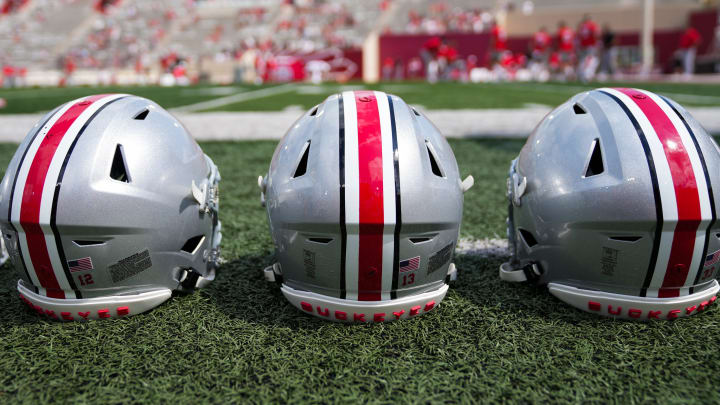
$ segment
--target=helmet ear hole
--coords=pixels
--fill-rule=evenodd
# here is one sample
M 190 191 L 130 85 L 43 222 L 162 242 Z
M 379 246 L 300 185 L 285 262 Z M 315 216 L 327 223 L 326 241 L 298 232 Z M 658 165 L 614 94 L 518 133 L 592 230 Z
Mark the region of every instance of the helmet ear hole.
M 640 236 L 610 236 L 609 239 L 612 240 L 616 241 L 633 243 L 643 238 Z
M 201 245 L 204 240 L 204 235 L 198 235 L 188 239 L 180 250 L 187 253 L 194 254 Z
M 523 240 L 527 246 L 531 248 L 538 244 L 537 240 L 535 238 L 532 233 L 524 229 L 520 228 L 518 230 Z
M 311 237 L 307 239 L 310 242 L 322 244 L 327 244 L 333 241 L 333 238 L 315 237 Z

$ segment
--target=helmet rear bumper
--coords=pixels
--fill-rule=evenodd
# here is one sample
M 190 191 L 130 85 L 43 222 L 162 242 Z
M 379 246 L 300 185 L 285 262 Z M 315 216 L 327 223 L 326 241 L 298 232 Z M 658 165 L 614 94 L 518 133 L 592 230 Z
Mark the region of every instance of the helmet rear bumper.
M 584 311 L 621 319 L 642 320 L 663 319 L 667 320 L 690 316 L 704 311 L 716 301 L 716 295 L 720 289 L 720 284 L 714 279 L 708 287 L 698 292 L 685 296 L 669 298 L 661 298 L 641 297 L 609 293 L 578 288 L 556 283 L 548 283 L 549 292 L 562 301 Z
M 445 283 L 438 289 L 424 293 L 392 300 L 376 301 L 363 301 L 349 300 L 330 297 L 310 292 L 297 290 L 283 284 L 281 290 L 286 299 L 293 305 L 302 311 L 323 319 L 337 322 L 354 323 L 375 323 L 414 318 L 430 311 L 439 305 L 447 293 L 449 286 Z
M 137 294 L 97 298 L 77 299 L 60 299 L 47 297 L 37 294 L 24 286 L 19 280 L 17 287 L 21 300 L 31 308 L 40 314 L 46 315 L 50 319 L 69 321 L 115 318 L 121 318 L 145 312 L 161 304 L 172 296 L 171 289 L 163 288 Z

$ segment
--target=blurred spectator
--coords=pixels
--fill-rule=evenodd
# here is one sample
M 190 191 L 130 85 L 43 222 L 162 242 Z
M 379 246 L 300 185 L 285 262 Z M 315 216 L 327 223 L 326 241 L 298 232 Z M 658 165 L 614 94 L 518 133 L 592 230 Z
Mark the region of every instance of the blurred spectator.
M 506 31 L 496 22 L 498 21 L 493 21 L 491 31 L 490 45 L 491 57 L 491 63 L 494 64 L 499 62 L 502 56 L 507 50 L 507 36 Z
M 416 79 L 421 77 L 423 72 L 423 64 L 422 60 L 418 57 L 414 57 L 409 60 L 407 67 L 407 77 L 410 79 Z
M 445 1 L 437 1 L 429 4 L 428 8 L 424 13 L 418 10 L 410 10 L 408 13 L 408 22 L 404 29 L 404 32 L 411 33 L 421 33 L 435 35 L 450 32 L 484 32 L 486 23 L 491 19 L 490 14 L 479 9 L 472 10 L 459 7 L 452 7 Z
M 121 0 L 97 0 L 94 7 L 99 12 L 105 14 L 111 6 L 118 6 Z
M 547 31 L 546 27 L 542 26 L 533 36 L 531 43 L 531 54 L 534 61 L 538 63 L 546 63 L 548 58 L 550 47 L 552 41 L 550 36 Z
M 578 76 L 582 82 L 586 82 L 590 80 L 594 77 L 595 71 L 599 63 L 598 59 L 599 29 L 596 23 L 586 13 L 583 17 L 578 29 L 578 34 L 580 49 L 578 72 Z
M 613 75 L 616 70 L 615 66 L 616 52 L 616 37 L 615 33 L 608 24 L 604 24 L 601 35 L 602 39 L 602 47 L 603 45 L 600 69 L 600 73 L 604 75 Z
M 2 82 L 2 86 L 6 88 L 12 88 L 16 86 L 15 77 L 16 79 L 16 70 L 14 66 L 7 64 L 3 66 L 2 73 L 3 78 Z
M 567 79 L 568 77 L 573 75 L 573 68 L 575 56 L 575 33 L 568 27 L 564 21 L 560 21 L 558 24 L 558 29 L 556 34 L 557 42 L 557 49 L 559 58 L 560 68 L 562 79 Z
M 395 62 L 393 58 L 389 57 L 387 57 L 383 60 L 382 67 L 382 79 L 386 81 L 391 80 L 393 75 L 393 71 L 395 66 Z
M 688 25 L 681 38 L 679 49 L 681 57 L 684 74 L 688 76 L 694 74 L 695 63 L 695 59 L 698 47 L 702 40 L 701 36 L 696 29 L 688 24 Z
M 19 10 L 28 3 L 29 0 L 5 0 L 2 5 L 0 9 L 0 14 L 13 14 Z

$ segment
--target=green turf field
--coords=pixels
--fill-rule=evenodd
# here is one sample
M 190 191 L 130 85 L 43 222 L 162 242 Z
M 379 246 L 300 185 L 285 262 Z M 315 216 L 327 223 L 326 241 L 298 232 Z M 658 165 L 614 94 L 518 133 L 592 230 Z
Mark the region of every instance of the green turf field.
M 576 83 L 517 83 L 483 84 L 440 83 L 433 85 L 421 82 L 401 82 L 365 86 L 360 83 L 353 83 L 343 86 L 332 84 L 316 86 L 304 84 L 291 85 L 286 92 L 270 96 L 253 98 L 239 103 L 231 103 L 207 110 L 214 111 L 271 111 L 297 106 L 304 110 L 318 103 L 326 96 L 345 89 L 356 88 L 379 89 L 403 97 L 408 103 L 432 109 L 521 108 L 536 105 L 557 106 L 578 92 L 604 86 L 625 87 L 640 87 L 666 95 L 687 106 L 720 106 L 720 84 L 641 83 L 598 83 L 587 85 Z M 244 92 L 250 92 L 270 86 L 196 86 L 184 88 L 178 87 L 168 88 L 151 86 L 143 87 L 117 87 L 92 87 L 0 90 L 0 97 L 7 101 L 7 106 L 0 110 L 0 114 L 41 112 L 50 110 L 61 103 L 89 94 L 104 93 L 130 93 L 149 98 L 166 108 L 174 108 Z
M 352 326 L 323 322 L 288 305 L 275 285 L 266 284 L 260 270 L 272 262 L 272 247 L 256 184 L 257 175 L 266 172 L 275 142 L 202 143 L 222 171 L 221 218 L 223 225 L 223 265 L 215 283 L 194 295 L 177 296 L 151 312 L 125 319 L 82 323 L 61 323 L 38 318 L 17 300 L 11 268 L 0 269 L 0 402 L 50 403 L 202 403 L 370 402 L 379 403 L 478 402 L 713 403 L 720 401 L 720 388 L 716 377 L 720 371 L 720 310 L 715 307 L 700 315 L 671 322 L 637 323 L 600 318 L 563 305 L 542 288 L 502 283 L 496 273 L 502 258 L 456 256 L 459 277 L 438 309 L 418 319 L 387 324 Z M 520 141 L 491 140 L 452 140 L 462 175 L 473 174 L 477 184 L 466 194 L 463 238 L 501 237 L 504 232 L 504 191 L 506 166 L 522 146 Z M 6 167 L 16 145 L 0 145 L 0 167 Z

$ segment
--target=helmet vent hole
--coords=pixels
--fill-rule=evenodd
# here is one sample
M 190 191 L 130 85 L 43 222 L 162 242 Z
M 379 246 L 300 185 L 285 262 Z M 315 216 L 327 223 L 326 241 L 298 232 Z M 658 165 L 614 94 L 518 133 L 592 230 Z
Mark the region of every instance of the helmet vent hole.
M 331 238 L 313 237 L 306 239 L 310 242 L 323 244 L 327 244 L 333 241 L 333 239 Z
M 429 237 L 415 237 L 413 238 L 409 238 L 410 242 L 417 244 L 429 241 L 433 238 Z
M 205 235 L 197 235 L 187 240 L 181 249 L 181 251 L 188 252 L 186 253 L 194 254 L 201 245 L 205 238 Z
M 433 146 L 426 139 L 426 147 L 431 166 L 432 173 L 439 177 L 445 177 L 443 172 L 441 168 L 438 163 Z
M 537 240 L 535 238 L 532 234 L 532 233 L 524 229 L 519 228 L 519 232 L 522 238 L 528 247 L 532 248 L 534 246 L 538 244 Z
M 73 243 L 78 246 L 84 247 L 89 246 L 94 246 L 101 245 L 105 244 L 105 241 L 91 240 L 73 240 Z
M 585 110 L 580 104 L 576 103 L 573 106 L 574 113 L 577 114 L 586 114 L 586 112 Z
M 115 180 L 127 183 L 131 182 L 130 181 L 126 164 L 122 145 L 118 144 L 116 147 L 111 167 L 110 173 L 110 177 Z
M 585 177 L 589 177 L 593 176 L 598 175 L 604 172 L 604 168 L 601 148 L 599 139 L 595 139 L 593 142 L 591 155 L 590 156 L 585 173 Z
M 318 111 L 319 106 L 315 106 L 317 107 L 313 108 L 309 115 L 312 116 L 316 116 Z
M 301 158 L 296 168 L 293 178 L 300 177 L 306 173 L 309 153 L 310 147 L 310 141 L 307 141 L 304 148 Z
M 137 120 L 144 120 L 147 116 L 149 113 L 149 109 L 146 108 L 134 116 L 134 119 Z
M 632 243 L 637 241 L 641 239 L 643 237 L 639 236 L 612 236 L 608 238 L 611 240 L 624 242 L 628 242 Z
M 420 113 L 413 107 L 411 107 L 411 108 L 413 112 L 416 116 L 420 116 Z

